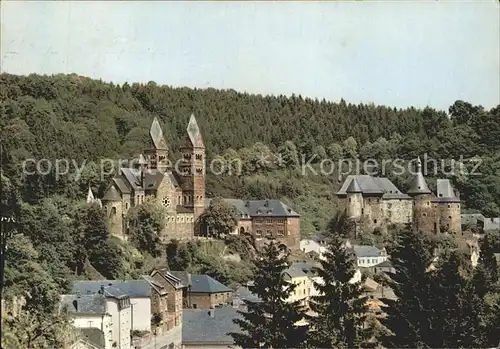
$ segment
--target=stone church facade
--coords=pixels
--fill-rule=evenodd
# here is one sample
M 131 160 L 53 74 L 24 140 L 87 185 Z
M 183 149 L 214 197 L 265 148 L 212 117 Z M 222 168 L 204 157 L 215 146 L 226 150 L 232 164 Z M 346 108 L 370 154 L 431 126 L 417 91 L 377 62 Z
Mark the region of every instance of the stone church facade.
M 340 200 L 341 206 L 349 218 L 361 223 L 363 229 L 371 231 L 377 228 L 385 231 L 390 224 L 411 224 L 414 229 L 427 233 L 436 233 L 445 232 L 461 234 L 461 208 L 460 199 L 448 179 L 437 179 L 437 190 L 435 194 L 430 190 L 422 173 L 420 159 L 418 159 L 417 170 L 407 193 L 402 193 L 388 178 L 376 177 L 365 175 L 351 175 L 347 177 L 337 195 Z
M 169 161 L 169 149 L 158 120 L 154 119 L 150 130 L 151 146 L 135 159 L 133 166 L 120 168 L 118 175 L 113 178 L 102 199 L 95 199 L 90 188 L 87 198 L 87 203 L 96 203 L 104 208 L 106 213 L 111 234 L 126 240 L 128 236 L 127 215 L 130 209 L 145 202 L 146 198 L 151 198 L 164 207 L 166 224 L 161 234 L 164 241 L 174 239 L 181 240 L 192 239 L 198 236 L 207 236 L 211 228 L 201 226 L 199 218 L 210 203 L 210 199 L 205 199 L 205 178 L 206 174 L 205 153 L 205 146 L 195 117 L 192 115 L 180 147 L 181 159 L 173 166 Z M 258 241 L 276 240 L 292 249 L 298 249 L 300 238 L 300 215 L 288 206 L 278 200 L 247 200 L 223 199 L 235 207 L 238 217 L 238 223 L 233 234 L 251 233 Z
M 182 158 L 175 166 L 168 161 L 169 149 L 158 121 L 155 117 L 150 130 L 151 146 L 143 152 L 135 162 L 135 166 L 119 168 L 119 173 L 112 181 L 101 200 L 107 215 L 111 234 L 126 239 L 126 217 L 130 209 L 143 203 L 147 197 L 151 197 L 164 207 L 166 216 L 165 220 L 166 224 L 162 235 L 167 239 L 189 239 L 195 235 L 195 224 L 204 210 L 205 190 L 205 148 L 199 127 L 193 114 L 187 128 L 187 133 L 181 143 L 180 149 Z

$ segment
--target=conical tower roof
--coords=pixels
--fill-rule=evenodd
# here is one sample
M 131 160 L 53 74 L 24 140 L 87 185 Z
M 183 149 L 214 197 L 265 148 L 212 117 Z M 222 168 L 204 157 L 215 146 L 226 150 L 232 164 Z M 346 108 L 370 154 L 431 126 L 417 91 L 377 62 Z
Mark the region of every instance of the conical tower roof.
M 158 149 L 163 149 L 161 150 L 167 149 L 167 144 L 164 137 L 160 124 L 157 118 L 158 117 L 155 117 L 152 123 L 150 131 L 150 135 L 153 142 L 155 148 Z
M 353 178 L 346 190 L 346 193 L 361 193 L 362 191 L 360 187 L 356 178 Z
M 104 196 L 102 200 L 105 201 L 121 201 L 121 197 L 116 188 L 113 185 L 109 187 Z
M 432 193 L 428 187 L 428 186 L 422 173 L 422 165 L 419 157 L 417 160 L 416 173 L 412 180 L 409 190 L 408 189 L 407 194 L 411 195 L 430 194 Z
M 89 185 L 87 199 L 87 203 L 92 203 L 95 199 L 95 198 L 92 191 L 90 186 Z
M 138 164 L 141 165 L 147 165 L 147 162 L 145 158 L 142 154 L 140 154 L 138 160 Z
M 187 127 L 187 133 L 192 146 L 195 147 L 204 147 L 204 145 L 200 130 L 195 117 L 192 113 Z

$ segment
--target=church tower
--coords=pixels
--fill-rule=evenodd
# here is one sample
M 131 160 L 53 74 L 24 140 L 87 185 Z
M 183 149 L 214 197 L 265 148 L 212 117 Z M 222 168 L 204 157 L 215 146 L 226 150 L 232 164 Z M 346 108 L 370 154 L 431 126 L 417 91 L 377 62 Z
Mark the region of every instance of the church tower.
M 204 210 L 205 188 L 205 148 L 200 129 L 194 116 L 195 115 L 191 115 L 187 129 L 187 135 L 181 143 L 180 151 L 182 156 L 182 160 L 179 167 L 180 175 L 182 179 L 183 197 L 182 205 L 186 207 L 193 208 L 195 222 Z
M 147 165 L 148 169 L 153 170 L 157 169 L 163 172 L 165 172 L 167 168 L 168 156 L 168 148 L 161 127 L 157 118 L 155 117 L 151 126 L 150 132 L 150 136 L 152 141 L 152 148 L 144 150 L 144 155 L 148 164 Z
M 416 168 L 416 173 L 411 183 L 410 189 L 408 190 L 407 194 L 413 198 L 413 228 L 419 231 L 427 233 L 433 232 L 437 232 L 437 223 L 435 222 L 434 211 L 431 203 L 432 199 L 432 194 L 428 186 L 422 173 L 422 166 L 420 158 L 418 158 Z

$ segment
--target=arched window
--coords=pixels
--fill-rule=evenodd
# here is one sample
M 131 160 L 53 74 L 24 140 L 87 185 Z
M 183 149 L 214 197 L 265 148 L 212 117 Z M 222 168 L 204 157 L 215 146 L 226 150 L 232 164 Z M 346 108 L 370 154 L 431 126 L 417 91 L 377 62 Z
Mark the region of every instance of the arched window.
M 111 210 L 111 215 L 114 216 L 118 213 L 117 212 L 116 207 L 112 207 Z
M 245 231 L 244 227 L 240 227 L 239 232 L 240 234 L 244 234 L 245 232 Z

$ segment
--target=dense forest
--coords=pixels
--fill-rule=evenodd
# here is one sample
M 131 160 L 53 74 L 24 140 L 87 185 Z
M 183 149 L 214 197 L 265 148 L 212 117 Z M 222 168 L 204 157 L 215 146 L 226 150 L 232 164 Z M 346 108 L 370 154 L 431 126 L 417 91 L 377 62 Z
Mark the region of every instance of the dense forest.
M 455 102 L 447 112 L 428 108 L 421 110 L 413 108 L 401 109 L 371 105 L 353 105 L 342 100 L 336 103 L 293 96 L 289 97 L 252 95 L 226 90 L 178 88 L 148 84 L 116 85 L 75 75 L 42 76 L 38 75 L 22 76 L 3 74 L 1 80 L 0 128 L 4 146 L 4 173 L 21 192 L 25 202 L 36 204 L 44 198 L 57 194 L 75 200 L 83 199 L 89 185 L 102 195 L 111 175 L 101 176 L 99 160 L 104 159 L 126 159 L 138 155 L 149 143 L 149 127 L 154 116 L 159 117 L 173 158 L 192 112 L 196 115 L 207 149 L 208 159 L 243 159 L 243 172 L 236 175 L 215 176 L 208 171 L 207 195 L 241 198 L 279 198 L 291 205 L 303 216 L 303 234 L 320 233 L 335 212 L 336 204 L 335 194 L 341 183 L 337 170 L 327 175 L 302 174 L 301 164 L 312 159 L 313 167 L 319 169 L 321 159 L 412 159 L 425 154 L 430 158 L 451 160 L 461 160 L 465 169 L 474 170 L 481 175 L 467 175 L 467 171 L 456 171 L 450 175 L 468 210 L 479 211 L 489 217 L 500 217 L 500 106 L 490 110 L 462 101 Z M 53 167 L 48 175 L 21 175 L 23 159 L 67 159 L 70 165 L 69 174 L 56 178 Z M 409 178 L 407 174 L 386 173 L 404 191 L 407 187 Z M 287 154 L 285 163 L 274 163 L 275 154 Z M 75 166 L 83 167 L 81 178 L 74 177 Z M 258 161 L 264 153 L 268 162 Z M 430 187 L 436 183 L 429 177 Z

